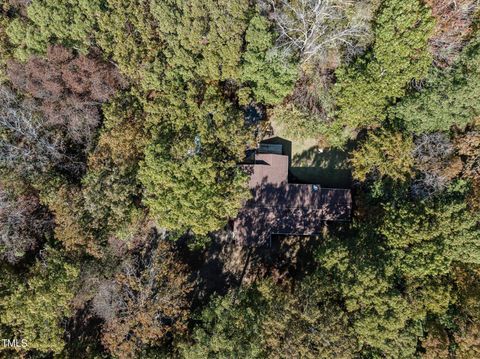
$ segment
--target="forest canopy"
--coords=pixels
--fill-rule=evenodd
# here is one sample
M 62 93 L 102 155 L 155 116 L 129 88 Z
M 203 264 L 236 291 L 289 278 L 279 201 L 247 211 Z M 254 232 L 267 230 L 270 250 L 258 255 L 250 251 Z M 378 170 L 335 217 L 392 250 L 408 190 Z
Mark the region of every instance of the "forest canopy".
M 479 1 L 472 0 L 5 0 L 0 1 L 0 276 L 0 358 L 326 358 L 480 358 L 480 62 Z M 313 236 L 272 235 L 266 243 L 240 243 L 235 237 L 232 223 L 251 196 L 245 158 L 265 140 L 277 137 L 292 145 L 290 182 L 348 189 L 354 198 L 348 221 L 337 222 L 314 218 L 323 230 Z M 315 174 L 314 179 L 300 179 L 306 169 Z M 347 174 L 344 182 L 336 174 Z

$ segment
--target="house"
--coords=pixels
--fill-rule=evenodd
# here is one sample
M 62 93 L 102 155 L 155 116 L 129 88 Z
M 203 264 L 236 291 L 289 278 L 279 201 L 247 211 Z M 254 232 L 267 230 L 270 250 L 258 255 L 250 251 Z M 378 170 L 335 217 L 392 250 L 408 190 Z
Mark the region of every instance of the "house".
M 305 184 L 289 183 L 289 157 L 282 153 L 282 144 L 263 145 L 251 154 L 250 160 L 241 166 L 250 175 L 249 186 L 252 197 L 246 201 L 233 223 L 233 233 L 238 242 L 244 244 L 264 242 L 270 239 L 271 235 L 277 234 L 284 235 L 313 235 L 320 234 L 325 221 L 348 221 L 350 217 L 352 204 L 351 191 L 347 189 L 323 188 L 317 184 Z

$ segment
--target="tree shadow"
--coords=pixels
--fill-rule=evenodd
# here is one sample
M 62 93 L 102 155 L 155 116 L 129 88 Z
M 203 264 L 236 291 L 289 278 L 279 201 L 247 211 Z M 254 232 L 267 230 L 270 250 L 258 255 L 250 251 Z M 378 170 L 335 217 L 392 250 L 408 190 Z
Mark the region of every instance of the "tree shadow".
M 194 290 L 190 293 L 191 305 L 191 309 L 194 310 L 206 306 L 213 295 L 225 295 L 230 289 L 238 286 L 239 281 L 235 273 L 231 273 L 226 267 L 229 249 L 234 243 L 228 237 L 224 231 L 209 234 L 211 241 L 207 247 L 202 250 L 192 250 L 188 245 L 189 241 L 193 237 L 187 233 L 176 242 L 177 252 L 184 263 L 188 265 L 192 274 L 192 281 L 194 284 Z
M 336 149 L 330 149 L 320 152 L 316 146 L 294 156 L 291 163 L 289 181 L 291 183 L 298 183 L 319 184 L 323 187 L 334 188 L 350 188 L 352 183 L 352 176 L 348 161 L 348 153 L 344 151 Z
M 315 252 L 320 242 L 321 235 L 309 236 L 294 236 L 272 235 L 270 241 L 270 245 L 263 247 L 260 255 L 263 261 L 263 265 L 269 269 L 271 273 L 278 277 L 275 279 L 282 281 L 284 277 L 291 278 L 298 280 L 306 274 L 312 271 L 315 265 Z M 323 225 L 326 226 L 325 222 Z

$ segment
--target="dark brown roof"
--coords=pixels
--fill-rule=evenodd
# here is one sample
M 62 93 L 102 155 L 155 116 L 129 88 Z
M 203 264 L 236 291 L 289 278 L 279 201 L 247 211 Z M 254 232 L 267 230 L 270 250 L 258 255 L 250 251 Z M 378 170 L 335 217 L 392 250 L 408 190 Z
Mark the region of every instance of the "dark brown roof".
M 350 189 L 332 189 L 322 188 L 318 185 L 304 184 L 288 184 L 288 156 L 273 154 L 256 154 L 254 164 L 247 166 L 251 177 L 250 182 L 252 197 L 245 202 L 233 224 L 236 238 L 241 243 L 249 243 L 263 241 L 269 238 L 271 234 L 311 235 L 320 233 L 324 221 L 349 221 L 352 202 Z
M 255 157 L 254 164 L 244 165 L 250 175 L 249 187 L 254 188 L 263 183 L 279 184 L 288 182 L 288 157 L 283 155 L 273 154 L 256 154 Z
M 279 186 L 273 186 L 267 184 L 252 190 L 253 197 L 245 203 L 234 222 L 234 232 L 237 240 L 242 243 L 265 241 L 271 234 L 309 235 L 320 234 L 324 221 L 346 221 L 350 219 L 351 203 L 351 191 L 346 189 L 322 189 L 314 190 L 313 185 L 301 184 L 287 184 Z

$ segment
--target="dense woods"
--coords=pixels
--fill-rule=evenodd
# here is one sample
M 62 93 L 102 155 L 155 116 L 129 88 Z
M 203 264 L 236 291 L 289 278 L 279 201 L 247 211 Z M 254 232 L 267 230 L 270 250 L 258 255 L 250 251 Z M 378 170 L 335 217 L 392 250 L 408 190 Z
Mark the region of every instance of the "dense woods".
M 480 42 L 478 1 L 466 0 L 2 0 L 0 10 L 0 339 L 18 340 L 17 345 L 0 345 L 0 358 L 463 358 L 480 358 Z M 323 234 L 312 238 L 274 238 L 268 246 L 235 244 L 230 223 L 249 196 L 247 175 L 237 164 L 274 128 L 296 143 L 311 141 L 315 153 L 345 153 L 354 202 L 351 222 L 325 223 Z

